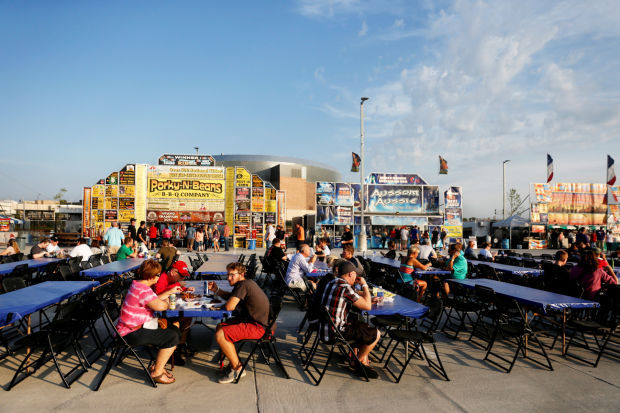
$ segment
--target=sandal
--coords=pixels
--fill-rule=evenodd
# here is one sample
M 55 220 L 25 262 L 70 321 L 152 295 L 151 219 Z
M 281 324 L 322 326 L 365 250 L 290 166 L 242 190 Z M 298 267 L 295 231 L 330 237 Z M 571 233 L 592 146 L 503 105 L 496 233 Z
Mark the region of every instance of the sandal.
M 157 383 L 162 384 L 171 384 L 175 382 L 175 378 L 174 377 L 170 377 L 165 372 L 158 376 L 152 376 L 151 374 L 152 379 Z
M 174 378 L 173 374 L 165 369 L 164 370 L 164 374 L 169 378 Z M 149 371 L 149 373 L 153 374 L 154 368 L 154 366 L 152 366 L 148 369 Z

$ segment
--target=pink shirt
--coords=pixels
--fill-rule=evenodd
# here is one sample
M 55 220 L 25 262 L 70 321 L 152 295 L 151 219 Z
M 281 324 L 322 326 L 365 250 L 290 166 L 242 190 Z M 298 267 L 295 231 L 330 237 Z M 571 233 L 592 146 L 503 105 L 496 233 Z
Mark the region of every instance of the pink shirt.
M 153 318 L 153 312 L 145 305 L 158 297 L 150 287 L 137 281 L 133 281 L 129 289 L 122 306 L 120 316 L 117 324 L 117 328 L 121 336 L 125 336 Z

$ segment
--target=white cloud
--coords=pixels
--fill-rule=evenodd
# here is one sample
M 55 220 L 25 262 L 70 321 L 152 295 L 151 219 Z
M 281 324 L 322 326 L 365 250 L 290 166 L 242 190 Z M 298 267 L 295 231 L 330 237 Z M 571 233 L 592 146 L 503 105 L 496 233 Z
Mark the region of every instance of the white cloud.
M 367 34 L 368 30 L 368 26 L 366 20 L 363 20 L 362 22 L 362 26 L 359 32 L 358 31 L 358 36 L 361 37 L 365 36 Z
M 359 5 L 359 0 L 299 0 L 297 9 L 299 13 L 307 17 L 317 18 L 318 17 L 333 17 L 338 12 L 350 12 L 356 9 Z
M 400 75 L 365 89 L 363 93 L 371 98 L 364 107 L 369 116 L 366 125 L 368 137 L 387 136 L 370 144 L 367 157 L 374 170 L 418 172 L 431 177 L 433 182 L 462 183 L 471 194 L 470 215 L 488 215 L 498 204 L 495 196 L 498 162 L 507 157 L 513 159 L 511 184 L 523 191 L 543 176 L 544 153 L 550 152 L 567 162 L 595 164 L 589 157 L 620 147 L 620 89 L 611 77 L 620 69 L 620 57 L 610 52 L 620 41 L 620 16 L 612 2 L 597 2 L 595 6 L 577 1 L 559 4 L 533 2 L 515 3 L 456 0 L 452 6 L 432 15 L 427 25 L 399 35 L 396 22 L 386 29 L 380 39 L 402 40 L 416 35 L 415 42 L 432 42 L 432 50 L 415 64 L 402 67 Z M 451 176 L 435 178 L 438 153 L 450 160 Z M 565 171 L 563 176 L 578 180 L 597 180 L 596 168 L 592 165 L 590 175 L 581 176 Z M 340 101 L 350 107 L 355 104 L 356 98 Z M 386 68 L 391 62 L 383 59 Z

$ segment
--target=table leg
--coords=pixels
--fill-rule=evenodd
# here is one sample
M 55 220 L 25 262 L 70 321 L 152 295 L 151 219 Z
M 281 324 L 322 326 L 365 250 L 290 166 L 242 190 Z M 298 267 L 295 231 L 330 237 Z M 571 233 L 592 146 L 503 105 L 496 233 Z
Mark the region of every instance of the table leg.
M 26 332 L 28 336 L 29 335 L 31 334 L 31 316 L 30 314 L 26 316 L 27 324 L 27 328 Z M 28 357 L 30 355 L 31 349 L 32 348 L 28 347 L 26 349 L 26 357 Z M 26 372 L 28 375 L 30 372 L 30 367 L 27 367 Z
M 524 353 L 525 357 L 527 357 L 528 343 L 528 337 L 526 334 L 525 339 L 525 344 Z M 528 312 L 526 311 L 523 312 L 526 314 L 524 314 L 526 325 L 528 325 Z
M 566 308 L 564 308 L 562 314 L 562 355 L 565 356 L 566 354 L 566 337 L 565 333 L 566 323 Z

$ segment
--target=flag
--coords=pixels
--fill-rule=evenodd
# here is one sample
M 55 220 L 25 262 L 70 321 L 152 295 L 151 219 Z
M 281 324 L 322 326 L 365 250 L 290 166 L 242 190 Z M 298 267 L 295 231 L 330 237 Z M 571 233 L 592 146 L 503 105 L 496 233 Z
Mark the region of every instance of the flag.
M 553 161 L 552 157 L 548 154 L 547 155 L 547 183 L 549 183 L 553 178 Z
M 608 154 L 607 156 L 607 185 L 613 185 L 616 181 L 616 177 L 614 169 L 614 160 Z
M 359 168 L 361 163 L 361 159 L 359 155 L 353 152 L 352 153 L 352 163 L 351 172 L 359 172 Z
M 448 174 L 448 164 L 446 160 L 440 156 L 439 157 L 439 174 Z

